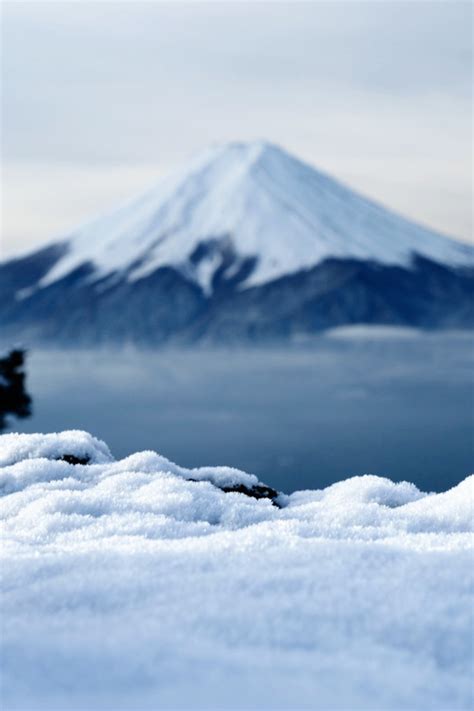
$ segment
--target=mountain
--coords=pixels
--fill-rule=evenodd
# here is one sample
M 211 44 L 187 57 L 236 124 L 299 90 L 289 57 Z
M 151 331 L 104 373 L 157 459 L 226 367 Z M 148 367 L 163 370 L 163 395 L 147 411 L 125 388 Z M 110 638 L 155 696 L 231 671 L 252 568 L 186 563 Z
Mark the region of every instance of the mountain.
M 0 264 L 0 325 L 4 333 L 29 342 L 52 342 L 63 345 L 136 342 L 142 344 L 285 340 L 341 324 L 362 323 L 407 325 L 425 328 L 473 327 L 474 248 L 447 238 L 411 222 L 365 198 L 270 143 L 231 143 L 209 150 L 141 196 L 113 212 L 88 223 L 37 252 Z

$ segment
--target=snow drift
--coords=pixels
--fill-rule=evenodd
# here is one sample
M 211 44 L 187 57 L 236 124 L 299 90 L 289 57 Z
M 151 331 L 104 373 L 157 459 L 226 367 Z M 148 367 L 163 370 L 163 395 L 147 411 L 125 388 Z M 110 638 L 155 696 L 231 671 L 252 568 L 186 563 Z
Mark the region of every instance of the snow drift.
M 472 698 L 472 476 L 444 494 L 425 494 L 408 482 L 397 483 L 375 476 L 355 477 L 324 489 L 260 499 L 224 489 L 237 486 L 247 489 L 259 484 L 257 477 L 225 467 L 185 470 L 153 452 L 142 452 L 115 462 L 106 445 L 87 434 L 73 431 L 50 435 L 5 435 L 0 438 L 0 484 L 3 527 L 2 564 L 2 708 L 7 709 L 190 708 L 427 709 L 469 709 Z M 72 464 L 64 460 L 88 460 L 87 464 Z

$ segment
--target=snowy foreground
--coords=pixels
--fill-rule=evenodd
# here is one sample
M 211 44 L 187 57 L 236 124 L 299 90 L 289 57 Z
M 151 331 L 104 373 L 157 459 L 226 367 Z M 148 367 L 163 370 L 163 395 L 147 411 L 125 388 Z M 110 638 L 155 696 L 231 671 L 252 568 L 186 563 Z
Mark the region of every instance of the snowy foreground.
M 105 444 L 80 431 L 49 435 L 5 435 L 0 438 L 0 483 L 4 541 L 1 550 L 2 709 L 168 709 L 405 709 L 410 711 L 470 709 L 472 705 L 472 625 L 473 621 L 472 476 L 445 494 L 423 494 L 412 484 L 371 476 L 353 478 L 319 491 L 302 491 L 270 501 L 220 489 L 240 485 L 249 489 L 258 483 L 255 477 L 225 467 L 185 470 L 152 452 L 141 452 L 116 463 Z M 59 459 L 67 454 L 88 464 L 73 464 Z

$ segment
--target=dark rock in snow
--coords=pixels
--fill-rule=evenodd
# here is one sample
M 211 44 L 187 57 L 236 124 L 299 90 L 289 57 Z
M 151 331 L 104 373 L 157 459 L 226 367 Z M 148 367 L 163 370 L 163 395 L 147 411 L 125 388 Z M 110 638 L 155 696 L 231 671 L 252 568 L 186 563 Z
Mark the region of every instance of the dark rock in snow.
M 198 479 L 188 478 L 185 480 L 199 483 L 206 481 L 225 493 L 239 493 L 255 499 L 270 499 L 274 505 L 280 508 L 278 497 L 280 496 L 280 492 L 264 484 L 260 484 L 249 486 L 241 483 L 230 486 L 220 486 L 214 482 L 204 479 Z
M 229 487 L 220 487 L 226 493 L 240 493 L 253 498 L 258 499 L 266 498 L 272 500 L 276 504 L 275 499 L 279 496 L 279 492 L 265 485 L 257 485 L 250 487 L 248 487 L 243 484 L 239 484 Z
M 74 455 L 70 454 L 65 454 L 59 458 L 59 461 L 64 461 L 72 465 L 86 465 L 91 461 L 89 456 L 82 457 L 78 457 Z

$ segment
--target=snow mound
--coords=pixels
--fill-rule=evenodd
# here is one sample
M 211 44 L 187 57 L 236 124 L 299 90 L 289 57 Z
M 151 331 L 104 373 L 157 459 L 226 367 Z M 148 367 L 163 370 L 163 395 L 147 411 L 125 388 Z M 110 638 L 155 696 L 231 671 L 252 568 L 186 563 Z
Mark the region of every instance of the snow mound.
M 104 442 L 93 437 L 87 432 L 72 430 L 59 433 L 43 434 L 22 434 L 14 433 L 1 436 L 0 459 L 0 467 L 16 464 L 27 459 L 37 459 L 42 458 L 59 460 L 65 455 L 72 455 L 81 459 L 89 459 L 88 463 L 106 463 L 114 460 L 107 446 Z
M 116 462 L 104 443 L 81 431 L 46 435 L 6 435 L 0 438 L 2 659 L 2 708 L 95 709 L 109 708 L 252 709 L 470 709 L 472 704 L 473 476 L 444 494 L 425 494 L 412 484 L 373 476 L 355 477 L 321 490 L 281 494 L 276 502 L 239 493 L 261 484 L 255 476 L 225 467 L 184 469 L 153 452 L 141 452 Z M 67 454 L 90 463 L 74 464 L 63 459 Z

